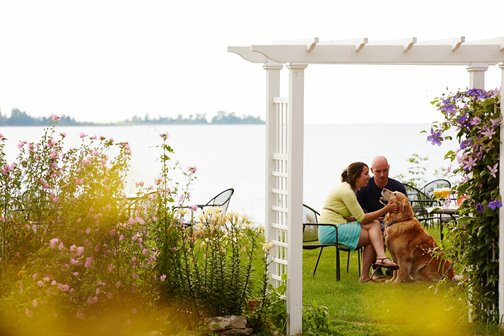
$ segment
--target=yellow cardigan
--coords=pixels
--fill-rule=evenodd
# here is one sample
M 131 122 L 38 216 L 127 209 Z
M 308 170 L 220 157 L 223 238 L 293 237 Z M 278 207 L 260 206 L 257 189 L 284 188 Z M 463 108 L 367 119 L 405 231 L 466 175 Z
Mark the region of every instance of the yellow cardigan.
M 331 191 L 327 197 L 319 219 L 319 223 L 341 224 L 347 222 L 347 218 L 354 217 L 359 223 L 366 217 L 364 212 L 358 201 L 355 193 L 348 182 L 342 182 Z

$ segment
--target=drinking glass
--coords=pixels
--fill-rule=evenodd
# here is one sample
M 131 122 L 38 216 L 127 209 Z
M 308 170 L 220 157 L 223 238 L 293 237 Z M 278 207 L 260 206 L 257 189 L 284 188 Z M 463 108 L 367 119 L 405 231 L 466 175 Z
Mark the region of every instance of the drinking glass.
M 449 207 L 451 202 L 450 193 L 451 195 L 451 189 L 449 188 L 445 188 L 441 189 L 441 196 L 444 200 L 444 205 L 445 207 Z

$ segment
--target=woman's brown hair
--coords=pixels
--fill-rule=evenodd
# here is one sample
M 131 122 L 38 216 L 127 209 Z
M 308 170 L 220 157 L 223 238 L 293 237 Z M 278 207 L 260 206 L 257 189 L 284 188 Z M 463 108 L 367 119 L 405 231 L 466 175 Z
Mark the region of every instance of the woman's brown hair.
M 356 187 L 356 181 L 357 179 L 361 174 L 364 167 L 368 167 L 366 163 L 360 162 L 355 162 L 353 163 L 352 163 L 345 169 L 341 175 L 341 178 L 342 182 L 347 182 L 351 185 L 352 189 Z

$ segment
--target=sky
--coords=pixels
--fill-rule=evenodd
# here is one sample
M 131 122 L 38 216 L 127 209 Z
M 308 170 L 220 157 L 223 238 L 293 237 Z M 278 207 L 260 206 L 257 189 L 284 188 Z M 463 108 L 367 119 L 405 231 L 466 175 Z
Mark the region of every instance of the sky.
M 67 115 L 81 121 L 105 122 L 122 120 L 147 114 L 151 117 L 204 114 L 210 117 L 220 111 L 265 118 L 265 72 L 260 64 L 253 64 L 226 50 L 228 46 L 246 46 L 317 37 L 322 41 L 368 38 L 370 42 L 418 37 L 418 42 L 464 36 L 467 41 L 500 37 L 504 37 L 504 0 L 387 1 L 257 0 L 252 1 L 220 0 L 209 1 L 127 0 L 0 0 L 0 113 L 7 116 L 14 107 L 34 116 Z M 305 122 L 310 124 L 327 123 L 390 123 L 431 122 L 440 118 L 429 101 L 445 92 L 467 88 L 469 75 L 464 67 L 339 65 L 310 65 L 305 71 Z M 486 89 L 500 87 L 501 71 L 496 65 L 486 72 Z M 288 71 L 282 70 L 282 95 L 288 91 Z

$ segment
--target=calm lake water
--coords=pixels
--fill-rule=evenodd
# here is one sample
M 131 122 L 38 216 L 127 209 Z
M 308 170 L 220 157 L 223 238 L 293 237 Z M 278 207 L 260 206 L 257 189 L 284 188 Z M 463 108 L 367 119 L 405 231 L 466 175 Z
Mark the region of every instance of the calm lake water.
M 265 180 L 265 125 L 176 125 L 172 126 L 160 125 L 144 126 L 80 127 L 57 127 L 57 132 L 67 132 L 65 143 L 69 146 L 78 146 L 81 140 L 79 136 L 81 131 L 89 135 L 102 135 L 117 141 L 126 141 L 130 143 L 133 154 L 126 192 L 131 193 L 135 191 L 135 182 L 152 183 L 160 172 L 159 150 L 156 146 L 161 144 L 160 133 L 168 133 L 170 145 L 174 148 L 176 158 L 184 168 L 193 165 L 197 167 L 197 179 L 192 188 L 192 202 L 197 203 L 204 203 L 218 192 L 230 187 L 236 189 L 230 204 L 230 209 L 247 214 L 261 224 L 264 220 Z M 426 141 L 426 134 L 420 132 L 431 127 L 427 124 L 394 124 L 372 125 L 366 124 L 336 125 L 305 125 L 304 168 L 304 202 L 317 209 L 321 208 L 326 195 L 334 185 L 338 183 L 341 172 L 352 161 L 362 161 L 369 163 L 374 156 L 379 154 L 387 156 L 391 165 L 391 177 L 407 173 L 410 166 L 408 159 L 414 153 L 429 158 L 427 175 L 433 176 L 436 169 L 448 166 L 448 162 L 443 159 L 448 147 L 433 146 Z M 37 141 L 43 133 L 43 127 L 2 127 L 0 131 L 8 138 L 6 151 L 9 161 L 13 161 L 17 153 L 17 144 L 19 140 Z

